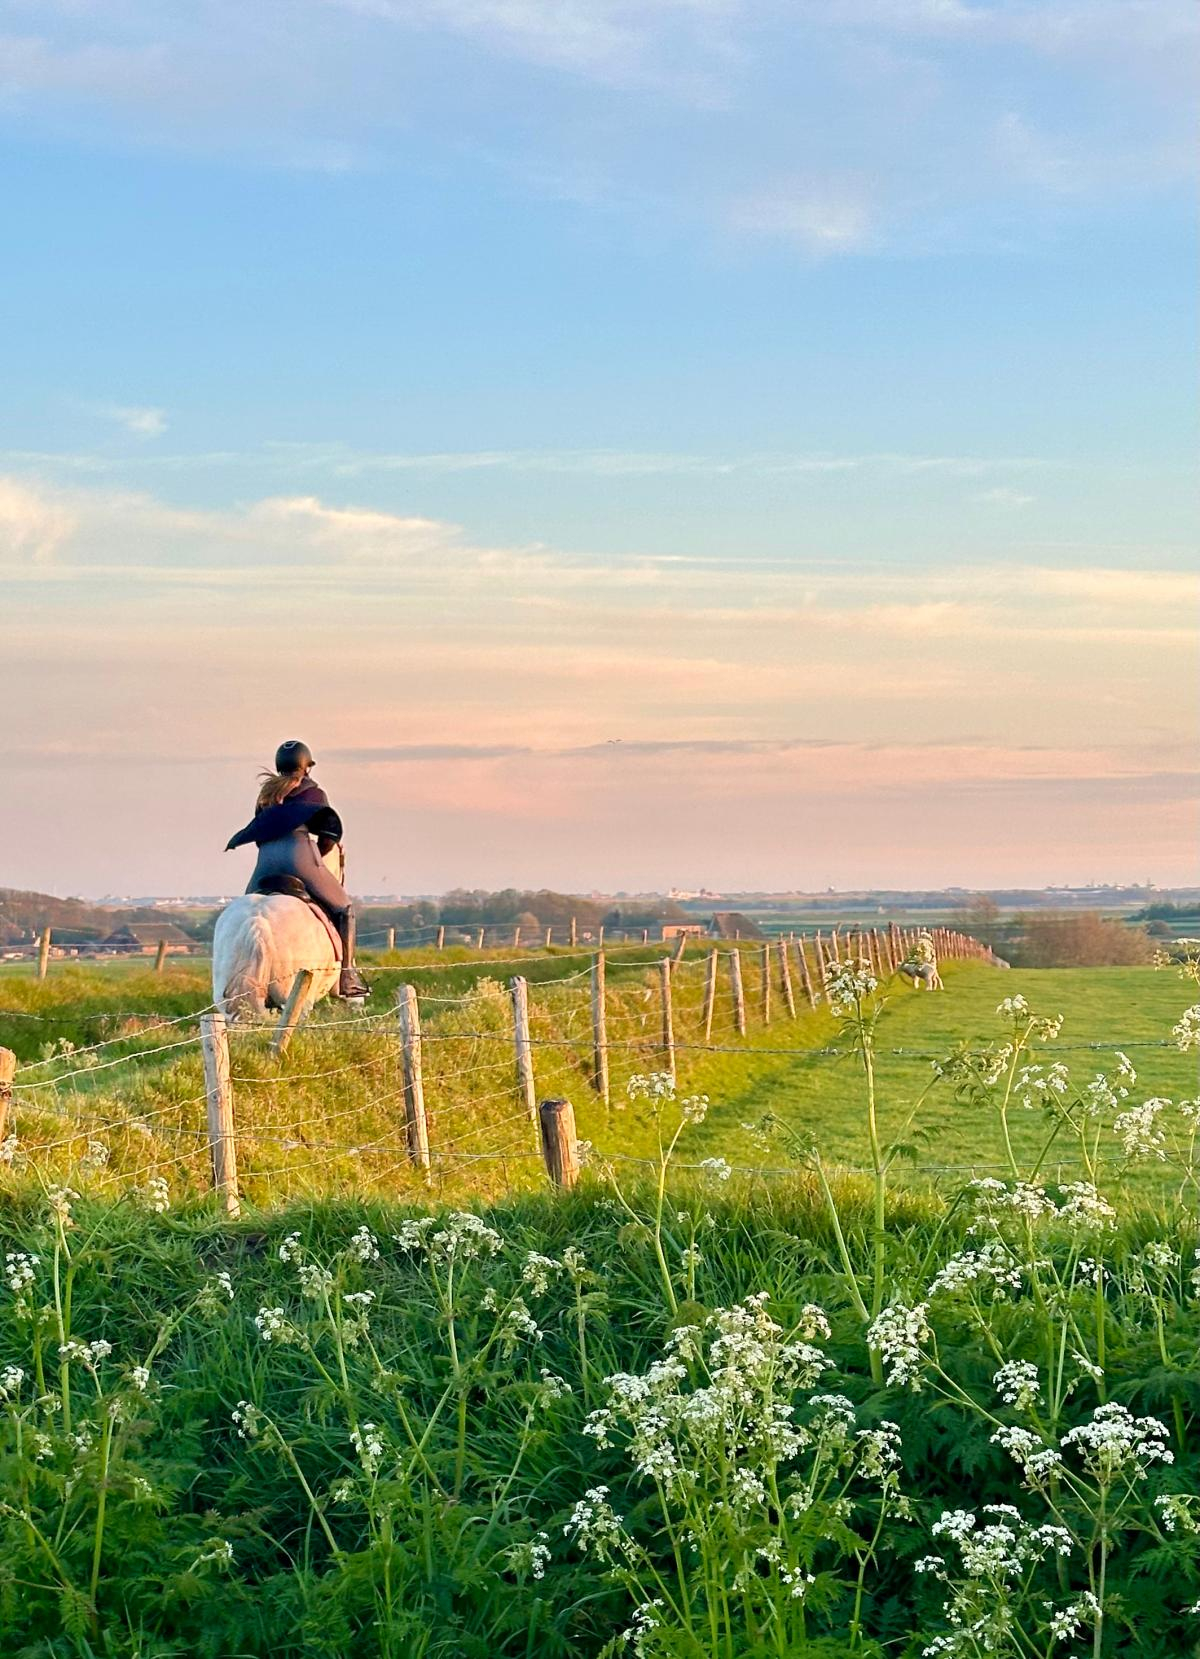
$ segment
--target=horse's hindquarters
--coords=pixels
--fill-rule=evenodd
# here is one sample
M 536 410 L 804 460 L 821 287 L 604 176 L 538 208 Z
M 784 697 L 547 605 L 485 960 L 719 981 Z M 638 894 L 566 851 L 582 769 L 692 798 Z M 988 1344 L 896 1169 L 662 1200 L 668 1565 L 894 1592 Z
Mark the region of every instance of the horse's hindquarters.
M 327 930 L 305 902 L 285 895 L 245 895 L 230 902 L 217 919 L 213 942 L 213 998 L 230 1019 L 264 1016 L 269 1008 L 282 1007 L 301 968 L 313 970 L 313 978 L 306 1007 L 328 995 L 338 979 L 337 959 Z

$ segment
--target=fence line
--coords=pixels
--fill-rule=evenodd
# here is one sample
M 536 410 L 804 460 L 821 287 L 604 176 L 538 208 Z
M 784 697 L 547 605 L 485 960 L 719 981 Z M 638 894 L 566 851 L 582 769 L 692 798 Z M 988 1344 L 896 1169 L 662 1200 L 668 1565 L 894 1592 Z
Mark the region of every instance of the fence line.
M 551 1182 L 571 1186 L 583 1161 L 568 1101 L 538 1089 L 538 1056 L 558 1050 L 578 1084 L 607 1111 L 614 1086 L 624 1088 L 632 1069 L 672 1074 L 692 1056 L 736 1054 L 812 1061 L 845 1057 L 838 1046 L 763 1041 L 774 1025 L 792 1026 L 828 1003 L 831 964 L 858 955 L 885 981 L 906 961 L 914 939 L 894 927 L 786 941 L 713 941 L 689 959 L 677 949 L 651 960 L 614 962 L 597 950 L 585 968 L 544 980 L 518 976 L 485 990 L 486 973 L 468 990 L 449 996 L 402 983 L 394 1007 L 376 1014 L 291 1022 L 298 1038 L 318 1043 L 350 1027 L 368 1046 L 333 1065 L 291 1070 L 262 1027 L 230 1026 L 214 1006 L 63 1054 L 4 1069 L 7 1050 L 0 1050 L 0 1141 L 8 1148 L 6 1118 L 23 1113 L 21 1154 L 30 1158 L 87 1144 L 88 1152 L 103 1135 L 125 1150 L 130 1135 L 159 1137 L 154 1159 L 96 1171 L 97 1186 L 187 1168 L 194 1184 L 207 1148 L 210 1180 L 228 1214 L 235 1214 L 245 1185 L 279 1191 L 281 1184 L 350 1162 L 356 1186 L 398 1179 L 442 1183 L 474 1165 L 542 1163 Z M 172 1055 L 172 1063 L 148 1073 L 150 1084 L 177 1076 L 173 1063 L 198 1048 L 204 1059 L 204 1089 L 142 1110 L 131 1100 L 119 1116 L 102 1117 L 110 1101 L 73 1089 L 56 1096 L 58 1086 L 133 1061 Z M 24 1074 L 195 1021 L 197 1033 L 28 1081 Z M 337 1108 L 301 1106 L 298 1117 L 281 1116 L 291 1086 L 341 1078 Z M 1039 1053 L 1173 1047 L 1169 1039 L 1039 1045 Z M 987 962 L 991 953 L 964 935 L 934 935 L 945 958 Z M 877 1052 L 900 1059 L 946 1060 L 947 1052 L 896 1046 Z M 363 1119 L 353 1142 L 330 1137 L 330 1127 L 353 1116 Z M 610 986 L 605 975 L 614 968 L 636 971 L 641 983 Z M 926 1165 L 925 1174 L 963 1173 L 992 1165 Z M 49 1140 L 26 1131 L 38 1117 L 52 1124 Z M 262 1154 L 270 1148 L 304 1155 L 273 1164 Z M 793 965 L 808 1008 L 798 1010 Z M 638 1163 L 629 1153 L 613 1153 L 603 1161 Z M 522 1138 L 496 1144 L 519 1124 Z M 769 1174 L 768 1170 L 736 1165 L 738 1173 Z M 230 1053 L 248 1057 L 234 1069 Z

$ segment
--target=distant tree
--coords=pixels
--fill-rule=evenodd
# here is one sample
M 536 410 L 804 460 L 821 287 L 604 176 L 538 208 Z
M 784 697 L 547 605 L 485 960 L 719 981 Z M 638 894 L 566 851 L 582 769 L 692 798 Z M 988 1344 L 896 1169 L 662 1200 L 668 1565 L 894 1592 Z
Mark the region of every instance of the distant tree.
M 1052 913 L 1024 916 L 1020 921 L 1019 942 L 1012 947 L 1014 962 L 1023 967 L 1094 967 L 1140 965 L 1150 962 L 1152 951 L 1151 941 L 1145 929 L 1101 916 L 1098 912 L 1081 912 L 1076 914 Z
M 993 898 L 986 894 L 975 894 L 954 913 L 953 921 L 958 930 L 991 946 L 1001 934 L 1002 928 L 1000 907 Z

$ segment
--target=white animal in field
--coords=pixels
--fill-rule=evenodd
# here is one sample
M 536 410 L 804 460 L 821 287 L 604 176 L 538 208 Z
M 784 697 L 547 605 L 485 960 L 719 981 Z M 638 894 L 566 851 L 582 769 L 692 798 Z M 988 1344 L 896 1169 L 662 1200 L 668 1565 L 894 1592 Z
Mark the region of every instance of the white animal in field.
M 945 989 L 938 970 L 936 962 L 908 962 L 899 964 L 898 972 L 912 983 L 915 988 L 924 988 L 931 991 Z
M 313 977 L 301 1016 L 338 986 L 341 955 L 330 926 L 302 899 L 281 893 L 243 895 L 232 900 L 218 916 L 213 937 L 213 1002 L 231 1020 L 259 1017 L 284 1006 L 299 969 L 313 969 Z M 344 861 L 340 847 L 334 847 L 325 861 L 341 881 Z

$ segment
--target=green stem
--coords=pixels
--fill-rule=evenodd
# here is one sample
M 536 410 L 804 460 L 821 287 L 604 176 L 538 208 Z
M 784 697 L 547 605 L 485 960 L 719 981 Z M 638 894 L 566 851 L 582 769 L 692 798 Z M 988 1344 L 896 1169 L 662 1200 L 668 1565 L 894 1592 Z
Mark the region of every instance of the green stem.
M 99 1482 L 89 1593 L 89 1599 L 95 1609 L 101 1566 L 102 1548 L 105 1525 L 108 1478 L 114 1422 L 112 1411 L 106 1411 L 102 1437 Z

